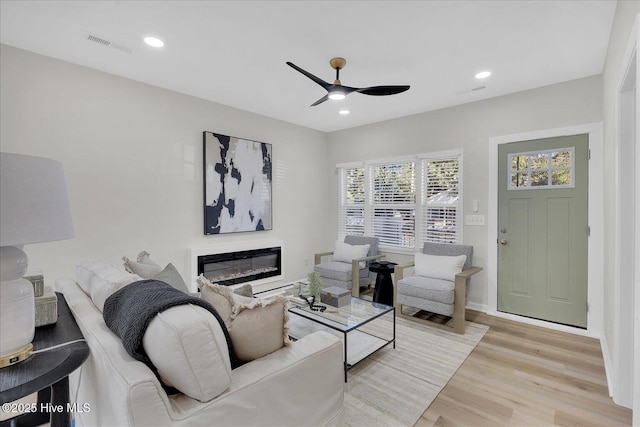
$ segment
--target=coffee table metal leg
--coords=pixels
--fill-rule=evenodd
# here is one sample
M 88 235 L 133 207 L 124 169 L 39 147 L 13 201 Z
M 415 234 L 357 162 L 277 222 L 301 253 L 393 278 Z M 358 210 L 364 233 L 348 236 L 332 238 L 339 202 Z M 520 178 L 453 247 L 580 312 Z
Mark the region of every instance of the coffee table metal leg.
M 348 355 L 347 348 L 347 332 L 343 333 L 344 339 L 344 381 L 346 384 L 347 380 L 347 374 L 348 366 L 347 353 Z
M 395 350 L 396 346 L 396 318 L 395 307 L 393 307 L 393 347 Z

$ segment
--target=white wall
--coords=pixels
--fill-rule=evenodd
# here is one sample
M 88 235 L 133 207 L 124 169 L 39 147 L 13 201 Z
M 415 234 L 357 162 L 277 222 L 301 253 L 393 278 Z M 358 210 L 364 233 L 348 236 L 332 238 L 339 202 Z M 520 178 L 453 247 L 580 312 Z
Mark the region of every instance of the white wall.
M 317 242 L 333 231 L 333 225 L 326 220 L 326 200 L 330 199 L 326 168 L 326 134 L 210 102 L 2 45 L 0 49 L 0 90 L 1 94 L 0 149 L 4 151 L 52 158 L 62 162 L 65 169 L 77 238 L 72 240 L 25 246 L 31 266 L 43 269 L 46 283 L 51 286 L 56 277 L 73 276 L 75 263 L 87 257 L 101 257 L 121 267 L 121 256 L 135 257 L 140 250 L 146 250 L 160 263 L 172 262 L 184 274 L 187 248 L 266 239 L 284 239 L 284 281 L 304 277 L 310 270 Z M 272 231 L 203 236 L 202 132 L 206 130 L 273 144 L 274 174 L 273 191 L 274 225 Z
M 602 121 L 602 88 L 600 75 L 586 78 L 477 102 L 393 120 L 330 134 L 327 173 L 331 178 L 330 188 L 336 188 L 335 165 L 338 163 L 460 148 L 464 151 L 463 189 L 464 193 L 464 214 L 471 214 L 472 200 L 476 199 L 479 203 L 479 214 L 487 215 L 488 188 L 488 144 L 491 137 Z M 463 242 L 474 246 L 474 265 L 486 267 L 488 251 L 486 226 L 465 226 L 463 232 Z M 468 295 L 470 305 L 479 308 L 487 307 L 487 279 L 486 270 L 473 277 Z M 331 220 L 335 225 L 336 199 L 331 192 Z M 329 249 L 336 235 L 335 230 L 325 238 L 325 246 Z M 389 254 L 389 260 L 404 260 L 404 257 Z

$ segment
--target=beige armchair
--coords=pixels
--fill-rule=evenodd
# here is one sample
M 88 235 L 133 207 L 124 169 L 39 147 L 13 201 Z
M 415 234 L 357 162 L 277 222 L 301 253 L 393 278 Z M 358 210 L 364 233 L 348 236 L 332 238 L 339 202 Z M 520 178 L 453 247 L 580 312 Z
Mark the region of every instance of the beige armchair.
M 424 321 L 419 318 L 403 314 L 402 309 L 404 305 L 447 316 L 453 317 L 453 328 L 456 333 L 464 334 L 465 322 L 466 288 L 471 276 L 482 270 L 482 268 L 472 266 L 473 247 L 464 245 L 425 243 L 422 253 L 427 255 L 438 256 L 456 257 L 462 255 L 466 256 L 461 272 L 451 274 L 450 279 L 414 274 L 404 278 L 404 269 L 415 266 L 415 262 L 396 266 L 394 272 L 395 285 L 394 290 L 394 301 L 397 316 L 416 321 Z M 446 269 L 434 265 L 433 269 L 437 275 Z
M 372 274 L 369 272 L 368 267 L 371 261 L 381 259 L 385 255 L 378 254 L 379 240 L 375 237 L 348 235 L 344 238 L 344 243 L 351 245 L 363 245 L 368 244 L 369 248 L 365 256 L 357 257 L 348 261 L 337 260 L 330 256 L 334 255 L 334 251 L 328 252 L 316 253 L 314 257 L 314 269 L 318 274 L 325 287 L 335 286 L 345 289 L 351 290 L 352 295 L 358 297 L 360 294 L 360 288 L 366 286 L 370 286 L 372 282 Z M 364 267 L 360 266 L 363 262 Z

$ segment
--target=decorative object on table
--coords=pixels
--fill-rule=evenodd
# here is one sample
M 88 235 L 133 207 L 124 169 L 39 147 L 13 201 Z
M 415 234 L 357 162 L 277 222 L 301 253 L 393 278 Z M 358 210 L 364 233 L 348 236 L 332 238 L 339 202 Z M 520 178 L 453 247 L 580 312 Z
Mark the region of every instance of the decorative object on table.
M 205 235 L 238 232 L 272 230 L 272 148 L 271 144 L 238 138 L 205 131 L 203 135 L 204 167 L 204 231 Z
M 320 300 L 321 295 L 321 291 L 323 287 L 322 282 L 318 273 L 314 271 L 308 274 L 310 296 L 314 296 L 315 300 Z
M 316 299 L 314 295 L 310 295 L 307 299 L 308 304 L 310 309 L 313 311 L 318 311 L 323 312 L 325 311 L 327 307 L 323 305 L 315 304 Z
M 30 355 L 35 329 L 35 306 L 33 285 L 23 277 L 28 267 L 28 258 L 20 247 L 26 244 L 46 242 L 73 238 L 75 234 L 71 214 L 63 168 L 61 162 L 43 158 L 3 152 L 0 156 L 0 289 L 0 366 L 11 365 L 25 359 Z
M 41 297 L 44 293 L 44 280 L 42 272 L 40 269 L 28 269 L 23 278 L 27 280 L 32 283 L 34 290 L 34 297 Z
M 351 293 L 349 290 L 337 287 L 329 287 L 321 290 L 321 301 L 324 303 L 338 308 L 343 306 L 349 304 L 351 297 Z
M 51 288 L 45 286 L 43 294 L 44 295 L 35 297 L 35 327 L 50 325 L 56 323 L 58 319 L 57 302 L 57 297 Z

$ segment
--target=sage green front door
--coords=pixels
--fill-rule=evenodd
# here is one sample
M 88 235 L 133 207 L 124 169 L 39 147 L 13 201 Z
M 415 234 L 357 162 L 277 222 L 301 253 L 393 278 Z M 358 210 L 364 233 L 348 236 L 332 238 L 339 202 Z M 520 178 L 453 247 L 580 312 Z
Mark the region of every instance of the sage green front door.
M 505 144 L 498 147 L 499 176 L 498 207 L 498 234 L 496 243 L 498 254 L 498 311 L 585 328 L 587 324 L 588 199 L 588 135 L 576 135 Z

